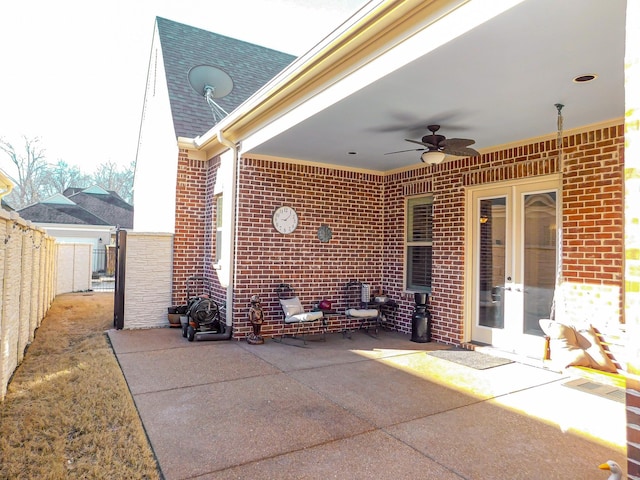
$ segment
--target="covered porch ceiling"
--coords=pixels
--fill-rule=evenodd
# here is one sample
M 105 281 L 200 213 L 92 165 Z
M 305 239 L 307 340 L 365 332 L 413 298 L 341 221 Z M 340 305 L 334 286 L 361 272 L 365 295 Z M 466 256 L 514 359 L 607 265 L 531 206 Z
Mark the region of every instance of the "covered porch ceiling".
M 554 135 L 557 130 L 557 104 L 563 104 L 564 130 L 622 119 L 624 114 L 624 88 L 625 0 L 530 0 L 505 2 L 472 0 L 468 2 L 430 2 L 445 5 L 436 18 L 426 16 L 418 24 L 409 26 L 401 36 L 379 47 L 376 56 L 361 56 L 347 72 L 279 111 L 267 127 L 236 138 L 243 154 L 285 158 L 383 172 L 420 165 L 420 152 L 385 153 L 421 147 L 403 139 L 419 139 L 428 133 L 426 125 L 441 124 L 440 134 L 450 137 L 476 139 L 473 147 L 481 152 L 522 140 Z M 503 10 L 475 27 L 464 19 L 480 18 L 489 6 Z M 596 80 L 577 84 L 573 78 L 595 73 Z M 372 10 L 384 2 L 372 2 L 363 8 Z M 343 27 L 343 34 L 351 28 L 349 21 Z M 495 6 L 509 2 L 508 8 Z M 408 2 L 417 6 L 423 2 Z

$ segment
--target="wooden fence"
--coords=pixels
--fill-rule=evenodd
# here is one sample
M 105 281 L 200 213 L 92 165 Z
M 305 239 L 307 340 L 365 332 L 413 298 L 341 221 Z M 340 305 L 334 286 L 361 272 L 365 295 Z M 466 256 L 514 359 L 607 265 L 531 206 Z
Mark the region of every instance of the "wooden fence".
M 0 209 L 0 400 L 4 399 L 11 376 L 23 359 L 27 347 L 33 339 L 36 331 L 51 305 L 55 296 L 56 274 L 56 248 L 55 239 L 46 235 L 45 231 L 24 220 L 16 213 Z

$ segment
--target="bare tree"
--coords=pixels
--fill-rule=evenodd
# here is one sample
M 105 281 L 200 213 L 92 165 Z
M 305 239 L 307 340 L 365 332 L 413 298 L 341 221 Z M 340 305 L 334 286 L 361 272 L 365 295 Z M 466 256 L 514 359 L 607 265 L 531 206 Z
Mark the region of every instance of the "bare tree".
M 132 200 L 133 180 L 135 163 L 131 162 L 129 166 L 121 169 L 113 162 L 107 162 L 100 165 L 93 174 L 93 182 L 106 190 L 111 190 L 116 192 L 122 198 L 130 204 Z
M 45 158 L 45 150 L 40 145 L 40 137 L 30 138 L 23 136 L 24 144 L 24 151 L 20 152 L 8 141 L 3 138 L 0 141 L 0 150 L 4 151 L 8 156 L 17 169 L 17 184 L 12 192 L 10 196 L 15 208 L 21 208 L 36 202 L 40 200 L 40 195 L 42 184 L 46 181 L 47 165 Z
M 47 170 L 48 181 L 43 186 L 42 191 L 47 197 L 55 194 L 64 192 L 68 187 L 75 187 L 90 186 L 92 180 L 90 176 L 81 172 L 78 167 L 69 165 L 63 160 L 59 159 L 56 164 L 49 166 Z
M 25 207 L 57 193 L 63 193 L 67 188 L 72 187 L 86 188 L 92 185 L 97 185 L 109 191 L 114 191 L 126 202 L 131 203 L 133 196 L 133 179 L 135 167 L 135 162 L 131 162 L 129 166 L 120 168 L 114 162 L 107 162 L 100 165 L 92 175 L 85 174 L 78 167 L 69 165 L 66 161 L 59 159 L 56 164 L 50 165 L 45 161 L 45 150 L 40 145 L 40 137 L 30 138 L 23 136 L 24 142 L 24 151 L 19 151 L 7 140 L 0 138 L 0 150 L 6 153 L 17 171 L 16 185 L 7 199 L 11 206 L 17 209 Z

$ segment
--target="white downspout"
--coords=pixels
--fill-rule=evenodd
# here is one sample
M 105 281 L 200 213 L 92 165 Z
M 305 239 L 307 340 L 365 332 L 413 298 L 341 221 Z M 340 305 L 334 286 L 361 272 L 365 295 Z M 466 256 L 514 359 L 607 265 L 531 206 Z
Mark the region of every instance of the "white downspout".
M 226 293 L 226 323 L 228 331 L 231 332 L 233 323 L 233 291 L 235 283 L 235 267 L 236 263 L 235 246 L 235 239 L 237 228 L 236 222 L 237 220 L 237 206 L 236 197 L 238 176 L 237 173 L 239 163 L 238 160 L 238 149 L 237 145 L 233 143 L 225 137 L 221 130 L 217 130 L 215 134 L 220 143 L 230 148 L 233 152 L 231 185 L 230 199 L 231 197 L 231 219 L 230 224 L 232 227 L 230 233 L 230 250 L 228 270 L 229 272 L 229 281 Z

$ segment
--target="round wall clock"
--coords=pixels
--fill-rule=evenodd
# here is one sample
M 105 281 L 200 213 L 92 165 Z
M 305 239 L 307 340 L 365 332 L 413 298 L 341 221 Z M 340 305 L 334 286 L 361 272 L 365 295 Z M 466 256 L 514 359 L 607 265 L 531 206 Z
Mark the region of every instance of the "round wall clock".
M 286 234 L 292 233 L 298 227 L 298 217 L 296 211 L 292 207 L 286 206 L 280 206 L 274 212 L 272 218 L 273 226 L 279 233 Z
M 321 242 L 325 243 L 330 241 L 332 237 L 332 232 L 329 226 L 325 224 L 322 224 L 318 230 L 317 234 L 318 238 Z

